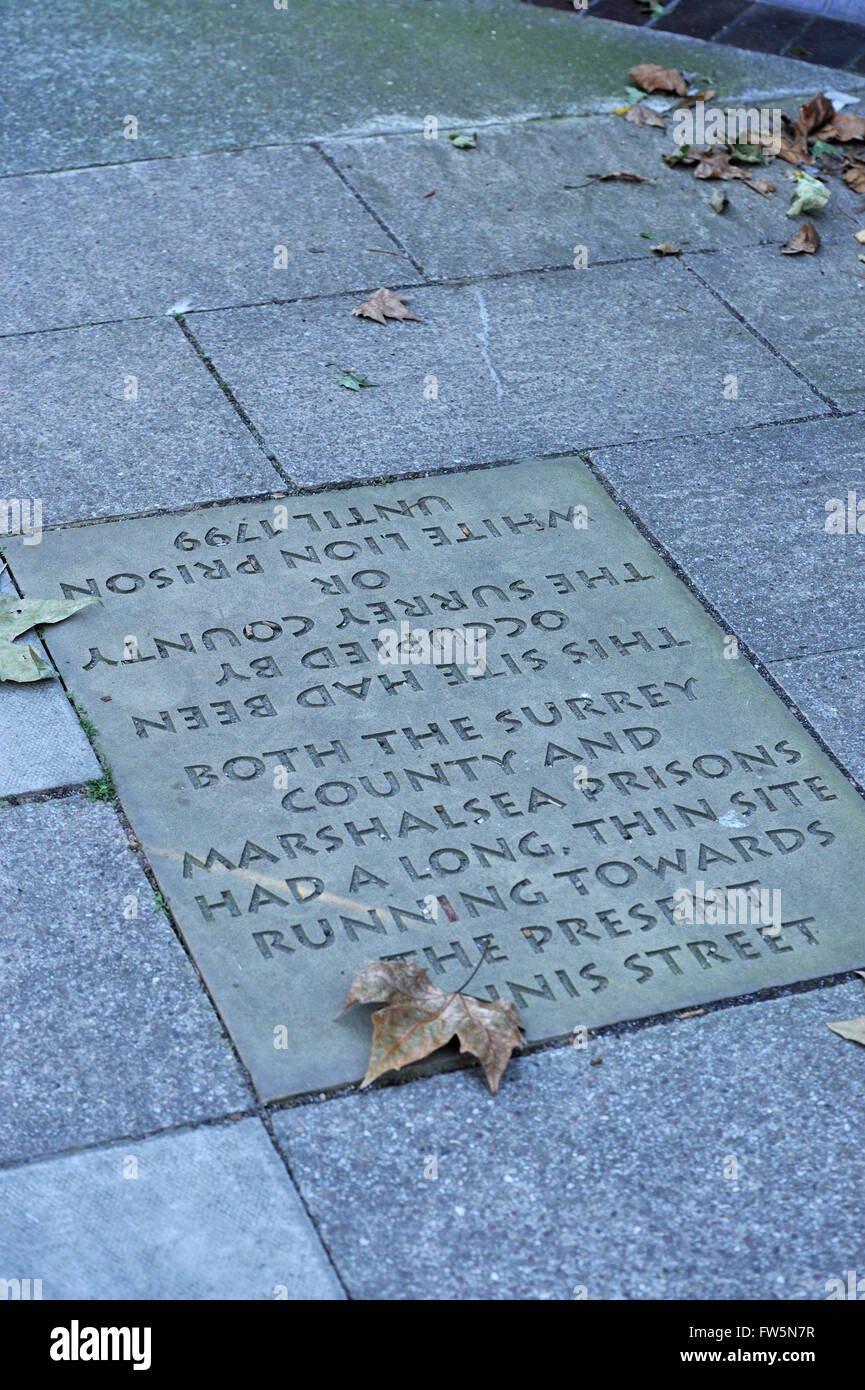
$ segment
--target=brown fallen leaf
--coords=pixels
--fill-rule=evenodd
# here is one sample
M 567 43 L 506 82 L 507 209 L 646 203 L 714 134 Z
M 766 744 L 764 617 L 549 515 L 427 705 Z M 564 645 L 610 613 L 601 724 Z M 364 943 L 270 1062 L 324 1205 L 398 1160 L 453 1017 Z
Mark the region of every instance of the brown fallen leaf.
M 640 126 L 650 126 L 659 128 L 666 131 L 666 122 L 661 114 L 642 104 L 638 103 L 627 110 L 624 119 L 628 122 Z
M 446 993 L 433 984 L 425 968 L 409 960 L 388 962 L 373 961 L 356 973 L 343 1009 L 355 1003 L 385 1003 L 373 1015 L 374 1032 L 371 1053 L 362 1088 L 386 1072 L 420 1060 L 457 1037 L 461 1052 L 473 1054 L 481 1062 L 492 1093 L 496 1091 L 513 1050 L 522 1046 L 522 1029 L 515 1005 L 506 1001 L 486 1002 L 460 992 Z
M 730 153 L 727 147 L 718 145 L 709 147 L 690 149 L 685 153 L 679 151 L 672 155 L 663 155 L 661 159 L 671 167 L 685 166 L 694 168 L 694 177 L 702 180 L 715 179 L 751 181 L 748 170 L 730 162 Z
M 796 165 L 807 162 L 809 158 L 807 143 L 803 138 L 794 140 L 792 143 L 782 136 L 779 141 L 777 156 L 784 161 Z
M 674 68 L 665 69 L 656 64 L 642 63 L 631 68 L 629 72 L 630 77 L 638 87 L 647 92 L 656 92 L 673 93 L 683 97 L 687 95 L 687 83 L 679 70 Z
M 848 165 L 842 176 L 844 181 L 858 194 L 865 194 L 865 162 L 848 159 Z
M 351 311 L 353 315 L 371 319 L 383 325 L 386 323 L 386 319 L 422 321 L 411 312 L 403 301 L 403 297 L 386 288 L 382 287 Z
M 800 107 L 798 118 L 793 124 L 798 130 L 807 135 L 817 131 L 835 117 L 835 109 L 831 101 L 822 93 L 817 93 L 811 100 Z
M 835 140 L 843 143 L 855 140 L 865 140 L 865 117 L 851 113 L 845 113 L 841 112 L 834 115 L 828 124 L 816 132 L 817 138 L 828 141 Z
M 800 226 L 794 238 L 780 247 L 781 254 L 792 255 L 803 253 L 814 254 L 820 246 L 820 237 L 815 227 L 809 221 Z
M 709 199 L 710 206 L 719 214 L 723 214 L 728 204 L 728 196 L 725 190 L 720 189 L 714 191 Z
M 681 255 L 681 247 L 670 242 L 664 241 L 651 247 L 652 252 L 662 256 L 677 255 Z
M 637 183 L 651 183 L 657 180 L 654 178 L 641 176 L 635 173 L 624 171 L 612 171 L 603 173 L 589 173 L 588 177 L 596 181 L 623 181 Z
M 765 196 L 775 191 L 775 184 L 764 176 L 763 178 L 753 179 L 749 179 L 749 187 L 761 194 Z

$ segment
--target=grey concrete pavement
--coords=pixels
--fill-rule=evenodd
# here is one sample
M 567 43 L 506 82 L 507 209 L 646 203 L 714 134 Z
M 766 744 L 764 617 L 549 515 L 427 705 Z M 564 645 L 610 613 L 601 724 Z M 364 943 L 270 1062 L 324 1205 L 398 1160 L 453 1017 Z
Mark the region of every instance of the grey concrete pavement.
M 7 429 L 0 495 L 43 499 L 45 525 L 187 507 L 375 477 L 582 451 L 770 670 L 851 772 L 863 776 L 861 534 L 825 532 L 826 500 L 865 495 L 862 467 L 861 202 L 835 180 L 817 257 L 782 257 L 789 167 L 776 162 L 769 199 L 734 183 L 723 218 L 706 206 L 715 188 L 659 161 L 671 138 L 614 117 L 634 62 L 673 64 L 711 82 L 721 100 L 792 106 L 828 86 L 865 97 L 865 77 L 502 0 L 291 0 L 286 7 L 179 0 L 170 13 L 120 0 L 72 0 L 59 12 L 27 0 L 0 16 L 0 33 L 12 51 L 2 152 L 16 282 L 5 297 L 0 386 Z M 26 801 L 0 810 L 3 1107 L 0 1111 L 0 1276 L 43 1278 L 45 1298 L 340 1298 L 419 1299 L 685 1299 L 824 1299 L 828 1279 L 865 1265 L 859 1216 L 863 1050 L 832 1035 L 824 1022 L 864 1012 L 858 981 L 719 1006 L 688 1020 L 666 1019 L 518 1059 L 492 1099 L 476 1068 L 273 1111 L 282 1164 L 217 1016 L 110 807 L 54 793 L 94 769 L 59 690 L 0 691 L 0 791 Z M 367 292 L 402 285 L 422 323 L 364 323 L 349 311 Z M 658 181 L 563 189 L 619 167 Z M 682 245 L 682 260 L 654 258 L 641 231 Z M 352 394 L 335 383 L 344 368 L 369 376 L 377 387 Z M 478 150 L 454 150 L 451 129 L 479 130 Z M 200 352 L 166 311 L 181 304 Z M 587 246 L 588 270 L 571 267 L 575 245 Z
M 489 1096 L 479 1071 L 467 1071 L 285 1111 L 274 1119 L 276 1133 L 322 1234 L 353 1298 L 460 1300 L 749 1299 L 825 1299 L 827 1281 L 863 1264 L 859 1173 L 849 1159 L 861 1127 L 862 1051 L 832 1034 L 824 1022 L 862 1012 L 861 983 L 740 1006 L 617 1036 L 590 1039 L 587 1050 L 565 1049 L 512 1062 L 498 1097 Z
M 345 1296 L 303 1206 L 259 1119 L 249 1118 L 231 1125 L 207 1126 L 86 1151 L 0 1173 L 4 1217 L 0 1243 L 1 1267 L 22 1277 L 41 1280 L 44 1300 L 337 1300 Z
M 0 809 L 0 888 L 3 922 L 0 950 L 3 1043 L 0 1053 L 4 1102 L 0 1111 L 0 1161 L 20 1160 L 247 1109 L 252 1095 L 194 970 L 128 845 L 113 807 L 76 796 Z

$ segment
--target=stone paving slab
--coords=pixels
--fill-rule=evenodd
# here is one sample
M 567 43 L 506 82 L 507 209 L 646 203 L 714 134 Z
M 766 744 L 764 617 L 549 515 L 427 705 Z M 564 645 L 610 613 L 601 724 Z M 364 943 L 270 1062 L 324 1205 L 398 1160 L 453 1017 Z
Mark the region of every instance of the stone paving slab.
M 833 1035 L 824 1022 L 862 1013 L 862 987 L 859 981 L 589 1041 L 587 1051 L 568 1047 L 513 1062 L 495 1098 L 475 1070 L 383 1088 L 276 1113 L 273 1123 L 293 1173 L 353 1298 L 410 1299 L 826 1299 L 826 1281 L 864 1265 L 857 1110 L 865 1076 L 865 1051 Z
M 861 250 L 852 233 L 865 222 L 865 216 L 849 222 L 849 241 L 843 249 L 828 246 L 815 256 L 781 257 L 773 247 L 750 248 L 700 258 L 694 268 L 757 330 L 772 342 L 795 367 L 845 411 L 861 410 L 865 404 L 865 369 L 861 349 L 862 318 L 865 311 L 865 267 L 857 258 Z
M 0 331 L 13 332 L 167 313 L 174 305 L 215 306 L 331 292 L 371 284 L 380 274 L 383 257 L 364 248 L 393 244 L 315 149 L 295 147 L 234 152 L 189 159 L 166 159 L 12 179 L 4 183 L 4 223 L 0 251 L 10 282 L 0 310 Z
M 36 0 L 27 0 L 6 10 L 2 33 L 3 49 L 16 51 L 2 164 L 10 173 L 285 142 L 317 136 L 419 128 L 430 112 L 447 125 L 538 115 L 579 114 L 617 106 L 629 67 L 644 60 L 708 71 L 727 96 L 808 92 L 838 79 L 833 70 L 536 8 L 513 0 L 435 0 L 291 0 L 284 11 L 265 4 L 237 6 L 228 0 L 176 0 L 168 26 L 159 10 L 148 11 L 128 0 L 72 0 L 53 15 Z M 138 117 L 138 139 L 123 138 L 124 118 Z M 165 76 L 181 68 L 184 81 L 167 85 Z
M 100 776 L 99 764 L 83 731 L 62 689 L 56 679 L 23 685 L 0 681 L 0 797 L 18 795 L 74 785 Z M 16 640 L 18 645 L 33 645 L 47 659 L 44 649 L 35 633 L 31 632 Z M 0 574 L 0 595 L 16 594 L 6 572 Z
M 76 796 L 0 809 L 0 889 L 3 923 L 0 941 L 2 1107 L 0 1111 L 0 1158 L 5 1161 L 40 1155 L 244 1109 L 251 1097 L 211 1005 L 126 842 L 114 809 Z M 138 918 L 124 916 L 137 908 Z
M 101 601 L 54 628 L 46 640 L 66 682 L 75 687 L 114 771 L 119 797 L 260 1095 L 267 1101 L 354 1082 L 367 1067 L 370 1022 L 362 1010 L 339 1014 L 351 980 L 370 956 L 416 960 L 444 987 L 460 989 L 489 933 L 490 945 L 476 988 L 484 998 L 514 1000 L 532 1042 L 567 1036 L 577 1023 L 597 1026 L 857 968 L 860 959 L 863 802 L 747 662 L 726 660 L 722 632 L 578 460 L 560 459 L 291 499 L 285 510 L 248 504 L 53 531 L 38 550 L 17 545 L 10 562 L 19 585 L 51 594 L 95 593 Z M 781 893 L 744 934 L 674 920 L 675 891 L 695 892 L 704 872 L 712 885 Z M 483 661 L 463 649 L 419 662 L 385 649 L 405 613 L 448 626 L 456 610 L 462 632 L 486 623 Z M 585 507 L 585 528 L 570 524 L 575 504 Z M 452 591 L 441 592 L 442 547 Z M 573 776 L 583 758 L 584 789 Z
M 692 171 L 668 168 L 660 157 L 676 149 L 672 133 L 635 125 L 612 116 L 501 127 L 481 132 L 478 150 L 456 150 L 442 129 L 435 140 L 417 134 L 330 143 L 326 148 L 337 164 L 433 279 L 573 263 L 575 245 L 585 246 L 590 264 L 599 260 L 651 258 L 651 243 L 670 241 L 689 251 L 742 246 L 767 241 L 779 244 L 789 238 L 787 166 L 775 166 L 766 172 L 777 192 L 763 197 L 740 182 L 724 184 L 730 204 L 721 216 L 708 203 L 720 184 L 694 180 Z M 851 223 L 833 204 L 820 224 L 823 237 L 850 237 Z M 593 182 L 589 175 L 621 170 L 637 174 L 655 183 Z
M 42 1299 L 99 1300 L 267 1300 L 339 1300 L 344 1294 L 302 1204 L 259 1119 L 248 1118 L 232 1125 L 208 1126 L 69 1155 L 0 1172 L 0 1198 L 4 1214 L 0 1239 L 0 1264 L 10 1277 L 42 1279 Z
M 686 408 L 688 429 L 711 430 L 829 410 L 815 394 L 768 351 L 678 264 L 638 263 L 505 278 L 467 286 L 408 290 L 410 306 L 424 321 L 380 325 L 351 316 L 356 297 L 189 316 L 189 324 L 294 481 L 304 485 L 487 462 L 680 432 Z M 367 375 L 377 386 L 354 393 L 338 387 L 336 379 L 345 368 Z M 730 372 L 743 382 L 738 401 L 724 400 L 724 378 Z
M 162 318 L 143 322 L 95 326 L 63 332 L 17 336 L 0 340 L 0 396 L 4 413 L 3 486 L 22 498 L 42 498 L 44 526 L 90 517 L 185 505 L 219 496 L 245 496 L 285 485 L 172 319 Z M 137 390 L 137 399 L 125 398 Z
M 865 615 L 862 610 L 861 590 L 865 535 L 826 533 L 827 500 L 846 500 L 850 489 L 865 500 L 865 457 L 862 416 L 731 432 L 719 437 L 640 445 L 627 449 L 591 451 L 593 461 L 737 632 L 765 662 L 865 645 Z
M 771 665 L 772 673 L 826 741 L 860 782 L 865 784 L 865 654 L 861 651 L 829 651 L 801 659 L 776 662 Z

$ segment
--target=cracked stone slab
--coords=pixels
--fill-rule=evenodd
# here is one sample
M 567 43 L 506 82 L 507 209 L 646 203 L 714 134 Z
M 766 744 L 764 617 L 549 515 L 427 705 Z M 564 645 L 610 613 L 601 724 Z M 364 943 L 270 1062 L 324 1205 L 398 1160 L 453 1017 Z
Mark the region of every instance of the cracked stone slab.
M 16 795 L 75 785 L 100 777 L 99 763 L 64 693 L 56 680 L 48 680 L 20 685 L 10 682 L 0 682 L 0 797 Z M 17 639 L 17 645 L 32 645 L 45 653 L 35 633 L 31 632 Z M 0 576 L 0 596 L 16 593 L 5 571 Z
M 53 16 L 33 0 L 24 0 L 3 16 L 2 46 L 17 56 L 8 78 L 11 86 L 3 165 L 10 172 L 136 160 L 341 134 L 419 128 L 430 112 L 445 124 L 606 110 L 619 104 L 629 68 L 642 60 L 710 72 L 727 97 L 810 93 L 821 85 L 840 85 L 834 71 L 790 60 L 755 54 L 531 7 L 514 0 L 493 0 L 467 5 L 461 0 L 367 0 L 361 5 L 340 0 L 292 0 L 289 8 L 180 0 L 172 6 L 172 25 L 128 0 L 114 0 L 108 17 L 101 0 L 72 0 Z M 170 86 L 157 77 L 174 72 L 181 63 L 184 82 Z M 123 138 L 128 114 L 138 118 L 137 139 Z M 845 91 L 858 79 L 844 73 Z
M 344 1294 L 295 1189 L 260 1120 L 248 1118 L 231 1125 L 205 1126 L 64 1156 L 0 1172 L 0 1193 L 4 1214 L 0 1245 L 0 1260 L 12 1277 L 40 1278 L 44 1300 L 339 1300 Z
M 734 431 L 715 437 L 592 451 L 592 460 L 738 633 L 766 663 L 865 644 L 865 619 L 860 601 L 865 535 L 846 529 L 849 492 L 865 502 L 865 454 L 860 417 Z M 845 531 L 836 533 L 825 530 L 831 503 L 843 503 Z
M 210 1117 L 248 1106 L 250 1094 L 211 1005 L 125 839 L 113 807 L 76 796 L 0 809 L 0 891 L 4 908 L 0 945 L 0 1077 L 4 1103 L 0 1112 L 0 1158 L 8 1162 Z
M 284 506 L 242 505 L 52 531 L 38 549 L 17 546 L 10 562 L 19 585 L 52 595 L 90 592 L 101 600 L 52 630 L 45 643 L 92 718 L 123 803 L 181 930 L 264 1100 L 355 1082 L 364 1073 L 370 1034 L 364 1009 L 337 1018 L 354 972 L 371 956 L 417 959 L 446 988 L 459 989 L 489 941 L 476 991 L 516 1002 L 532 1041 L 854 968 L 862 963 L 865 804 L 746 659 L 731 660 L 723 632 L 579 460 L 562 458 L 293 498 Z M 682 894 L 701 897 L 705 886 L 763 893 L 759 918 L 741 897 L 721 917 L 676 918 Z M 445 625 L 450 646 L 432 662 L 429 630 Z M 412 660 L 405 631 L 428 643 Z
M 440 278 L 572 264 L 577 246 L 583 248 L 589 261 L 651 257 L 650 245 L 669 240 L 689 252 L 787 240 L 791 230 L 783 215 L 789 203 L 786 185 L 773 169 L 765 171 L 776 184 L 776 193 L 763 197 L 741 181 L 723 184 L 729 203 L 722 216 L 712 209 L 708 198 L 722 185 L 693 180 L 693 170 L 671 169 L 661 159 L 677 148 L 671 112 L 666 133 L 656 128 L 637 127 L 614 115 L 483 130 L 476 150 L 455 149 L 444 128 L 428 139 L 424 133 L 331 143 L 327 150 L 350 182 L 376 210 L 430 276 Z M 850 237 L 850 220 L 832 204 L 820 227 L 823 236 Z M 623 170 L 654 182 L 596 181 L 590 175 Z
M 410 307 L 424 322 L 380 325 L 351 316 L 357 297 L 189 316 L 192 328 L 294 481 L 306 485 L 524 457 L 694 430 L 725 430 L 738 425 L 826 412 L 829 408 L 740 324 L 682 265 L 640 263 L 515 276 L 474 285 L 425 287 L 406 291 Z M 343 367 L 368 376 L 377 386 L 354 393 L 338 387 L 336 378 Z M 741 383 L 738 400 L 724 399 L 726 375 L 735 374 Z
M 0 332 L 12 332 L 165 314 L 175 305 L 205 307 L 333 292 L 371 284 L 381 273 L 382 256 L 365 248 L 393 245 L 316 150 L 297 147 L 229 152 L 188 159 L 167 159 L 9 179 L 4 185 L 5 217 L 0 249 L 10 283 L 0 311 Z
M 849 236 L 843 246 L 828 245 L 815 255 L 780 256 L 774 247 L 749 248 L 698 258 L 697 272 L 782 353 L 813 384 L 845 411 L 861 410 L 865 404 L 865 369 L 861 349 L 861 328 L 865 294 L 865 277 L 858 256 L 861 248 L 853 236 L 858 222 L 849 220 Z M 790 222 L 791 234 L 797 224 Z
M 0 397 L 4 409 L 3 486 L 21 498 L 41 500 L 44 526 L 81 518 L 188 505 L 220 496 L 243 496 L 285 485 L 173 320 L 163 318 L 144 322 L 93 326 L 65 332 L 27 335 L 0 340 Z
M 286 1110 L 274 1116 L 274 1127 L 296 1179 L 353 1299 L 498 1300 L 825 1300 L 829 1280 L 863 1267 L 858 1109 L 865 1073 L 865 1051 L 832 1035 L 825 1022 L 862 1013 L 861 981 L 724 1010 L 620 1035 L 591 1038 L 585 1050 L 567 1048 L 513 1061 L 495 1098 L 488 1095 L 478 1074 L 461 1072 Z M 387 1202 L 370 1203 L 369 1192 L 387 1193 Z

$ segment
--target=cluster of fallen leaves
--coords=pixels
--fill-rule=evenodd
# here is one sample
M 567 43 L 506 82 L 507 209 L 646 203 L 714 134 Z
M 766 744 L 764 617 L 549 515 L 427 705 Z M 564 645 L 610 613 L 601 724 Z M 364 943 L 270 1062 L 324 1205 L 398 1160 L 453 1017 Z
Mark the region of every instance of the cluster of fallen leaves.
M 446 993 L 433 984 L 425 968 L 411 961 L 373 961 L 362 968 L 354 978 L 343 1009 L 357 1003 L 377 1003 L 386 1005 L 373 1013 L 374 1032 L 370 1058 L 362 1086 L 366 1086 L 382 1074 L 420 1060 L 457 1037 L 462 1053 L 470 1053 L 480 1060 L 491 1090 L 495 1092 L 513 1051 L 522 1046 L 522 1030 L 517 1009 L 511 1002 L 485 1002 L 459 991 Z
M 78 600 L 54 600 L 22 599 L 15 596 L 0 596 L 0 681 L 28 683 L 54 677 L 54 671 L 32 646 L 14 645 L 14 640 L 35 626 L 60 622 L 87 606 L 98 601 L 93 598 Z
M 695 180 L 740 180 L 763 197 L 775 192 L 777 187 L 764 173 L 776 159 L 793 166 L 794 187 L 786 216 L 793 217 L 823 209 L 831 195 L 824 176 L 838 173 L 854 192 L 865 195 L 865 117 L 838 110 L 823 92 L 802 105 L 795 119 L 784 115 L 782 135 L 748 131 L 751 140 L 732 143 L 711 143 L 700 147 L 684 145 L 661 157 L 668 166 L 692 168 Z M 666 129 L 664 114 L 645 102 L 649 96 L 679 97 L 676 108 L 710 100 L 716 95 L 713 89 L 700 90 L 680 70 L 642 62 L 628 72 L 632 85 L 626 89 L 628 105 L 616 109 L 629 122 Z M 799 228 L 795 236 L 781 247 L 782 254 L 816 253 L 821 237 L 810 221 Z M 641 176 L 617 171 L 591 177 L 646 182 Z M 729 200 L 721 190 L 710 197 L 711 207 L 723 214 Z M 675 254 L 680 249 L 663 242 L 658 254 Z

